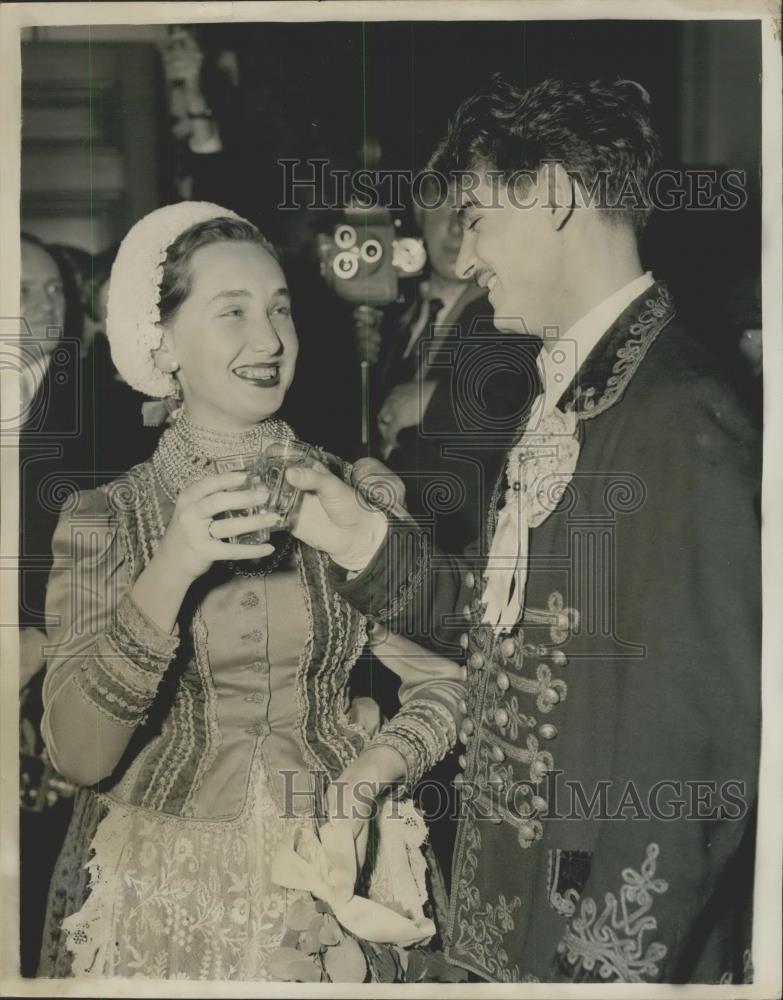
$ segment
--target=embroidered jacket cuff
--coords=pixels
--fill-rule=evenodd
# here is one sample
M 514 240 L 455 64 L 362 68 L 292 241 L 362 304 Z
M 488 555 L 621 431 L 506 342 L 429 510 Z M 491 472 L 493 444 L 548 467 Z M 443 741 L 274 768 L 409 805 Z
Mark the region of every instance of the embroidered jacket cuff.
M 162 632 L 139 608 L 128 593 L 120 600 L 111 626 L 95 643 L 93 655 L 85 659 L 80 669 L 74 676 L 74 681 L 81 695 L 100 712 L 118 724 L 134 727 L 144 720 L 146 713 L 156 694 L 161 679 L 178 648 L 179 636 Z
M 403 793 L 409 795 L 414 785 L 446 755 L 456 742 L 457 734 L 455 721 L 451 712 L 437 701 L 426 699 L 417 699 L 409 702 L 390 720 L 368 744 L 366 748 L 382 745 L 390 747 L 399 752 L 406 764 L 406 772 Z
M 425 532 L 411 519 L 387 515 L 388 523 L 385 539 L 364 569 L 352 579 L 347 579 L 344 571 L 333 562 L 330 571 L 332 583 L 341 596 L 372 621 L 384 622 L 396 620 L 409 604 L 428 575 L 430 563 L 430 541 Z

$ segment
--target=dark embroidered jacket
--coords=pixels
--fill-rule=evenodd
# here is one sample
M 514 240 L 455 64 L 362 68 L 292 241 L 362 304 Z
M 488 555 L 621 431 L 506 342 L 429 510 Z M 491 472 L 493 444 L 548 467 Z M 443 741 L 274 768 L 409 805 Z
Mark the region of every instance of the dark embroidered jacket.
M 556 511 L 531 534 L 529 574 L 523 625 L 502 639 L 480 624 L 481 565 L 494 527 L 494 512 L 473 557 L 457 559 L 435 552 L 417 591 L 421 566 L 404 558 L 416 545 L 400 542 L 401 526 L 392 526 L 387 545 L 360 576 L 339 588 L 360 609 L 398 610 L 396 587 L 416 593 L 392 627 L 414 630 L 442 652 L 462 646 L 468 661 L 468 726 L 463 728 L 463 810 L 453 867 L 448 953 L 452 961 L 491 981 L 560 980 L 703 982 L 749 977 L 750 918 L 760 718 L 760 648 L 759 447 L 752 425 L 704 352 L 677 323 L 668 291 L 659 283 L 639 297 L 601 338 L 560 403 L 577 411 L 581 448 L 575 474 Z

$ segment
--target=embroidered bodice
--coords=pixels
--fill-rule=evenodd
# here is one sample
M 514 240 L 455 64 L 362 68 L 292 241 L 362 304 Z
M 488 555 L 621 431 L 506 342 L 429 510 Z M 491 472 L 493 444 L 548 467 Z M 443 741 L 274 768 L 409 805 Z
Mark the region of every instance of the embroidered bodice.
M 158 689 L 131 741 L 129 757 L 106 784 L 106 793 L 127 802 L 194 817 L 231 818 L 241 811 L 254 754 L 264 754 L 279 801 L 282 794 L 280 771 L 324 770 L 333 777 L 362 749 L 368 734 L 347 716 L 347 675 L 366 638 L 363 618 L 329 590 L 323 556 L 297 547 L 288 565 L 266 576 L 234 576 L 218 565 L 193 587 L 180 616 L 179 637 L 162 634 L 130 601 L 130 587 L 153 551 L 168 515 L 150 464 L 134 470 L 135 502 L 128 502 L 127 488 L 84 492 L 74 508 L 63 513 L 53 542 L 57 563 L 49 587 L 48 612 L 61 623 L 50 635 L 59 652 L 50 662 L 45 691 L 44 736 L 53 760 L 58 759 L 57 738 L 51 727 L 51 704 L 61 686 L 72 680 L 100 710 L 131 725 L 143 692 L 117 672 L 118 653 L 132 661 L 136 669 L 157 668 Z

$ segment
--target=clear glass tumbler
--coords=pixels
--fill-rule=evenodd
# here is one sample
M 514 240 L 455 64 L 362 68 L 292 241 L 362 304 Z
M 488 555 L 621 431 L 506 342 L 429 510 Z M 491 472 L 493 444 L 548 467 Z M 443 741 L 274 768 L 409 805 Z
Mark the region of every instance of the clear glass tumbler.
M 256 452 L 236 455 L 217 459 L 213 462 L 217 472 L 222 473 L 234 471 L 247 471 L 247 477 L 243 486 L 237 487 L 233 491 L 244 489 L 250 489 L 264 484 L 264 460 L 262 455 Z M 255 544 L 267 542 L 270 536 L 270 528 L 264 528 L 239 534 L 229 540 L 245 544 Z M 215 515 L 215 519 L 233 518 L 254 515 L 266 509 L 265 504 L 249 508 L 224 511 Z
M 271 442 L 263 451 L 264 482 L 269 490 L 269 497 L 265 507 L 279 515 L 283 527 L 289 522 L 298 502 L 300 491 L 288 482 L 285 475 L 287 469 L 295 467 L 311 467 L 318 458 L 317 452 L 310 445 L 294 439 Z

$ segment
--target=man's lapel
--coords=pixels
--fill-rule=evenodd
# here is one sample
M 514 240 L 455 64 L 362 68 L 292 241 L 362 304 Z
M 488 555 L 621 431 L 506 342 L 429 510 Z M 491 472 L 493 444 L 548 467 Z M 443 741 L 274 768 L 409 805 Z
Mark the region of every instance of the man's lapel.
M 592 350 L 561 398 L 558 407 L 563 410 L 575 410 L 579 419 L 589 419 L 603 412 L 619 400 L 647 352 L 659 334 L 671 321 L 675 314 L 675 307 L 667 287 L 663 283 L 657 282 L 648 288 L 623 311 Z

